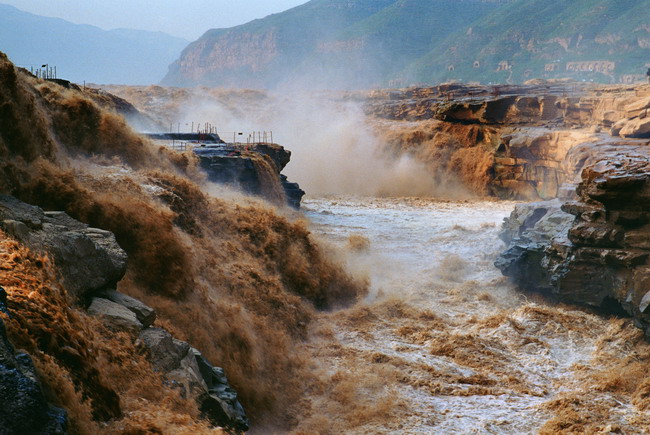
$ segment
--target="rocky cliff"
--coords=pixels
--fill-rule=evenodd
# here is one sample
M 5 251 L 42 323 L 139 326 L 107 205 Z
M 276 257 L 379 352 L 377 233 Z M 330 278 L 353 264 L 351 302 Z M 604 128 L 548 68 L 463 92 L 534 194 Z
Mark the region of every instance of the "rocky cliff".
M 305 193 L 297 183 L 290 182 L 281 172 L 290 160 L 291 152 L 279 145 L 261 143 L 252 145 L 221 144 L 207 145 L 200 147 L 194 148 L 193 152 L 199 157 L 200 165 L 206 172 L 210 181 L 232 186 L 252 195 L 261 196 L 272 203 L 280 206 L 288 205 L 296 209 L 300 208 L 300 202 Z
M 646 114 L 649 104 L 643 87 L 634 93 L 602 92 L 557 104 L 558 108 L 566 111 L 574 128 L 591 124 L 598 129 L 608 128 L 607 133 L 600 133 L 592 141 L 573 148 L 567 153 L 563 166 L 574 168 L 577 183 L 555 193 L 556 200 L 519 205 L 504 223 L 501 235 L 507 247 L 495 264 L 505 275 L 510 277 L 524 289 L 541 292 L 563 301 L 593 307 L 608 313 L 634 317 L 636 325 L 650 334 L 650 296 L 646 287 L 650 252 L 647 243 L 650 219 L 647 195 L 650 174 L 648 166 L 650 156 L 646 131 Z
M 424 162 L 440 180 L 451 178 L 459 179 L 470 192 L 508 198 L 532 200 L 553 198 L 562 194 L 562 190 L 575 183 L 583 166 L 592 157 L 594 149 L 632 142 L 643 136 L 646 126 L 645 117 L 650 87 L 600 87 L 591 85 L 543 82 L 524 86 L 477 86 L 443 85 L 431 88 L 414 88 L 401 91 L 374 91 L 368 94 L 350 94 L 348 98 L 363 102 L 380 136 L 397 154 L 408 154 Z
M 563 302 L 587 306 L 612 314 L 630 316 L 650 337 L 650 295 L 646 289 L 650 250 L 647 244 L 650 218 L 648 198 L 649 173 L 648 108 L 648 86 L 631 88 L 542 83 L 527 86 L 485 87 L 448 86 L 373 93 L 368 96 L 350 95 L 366 102 L 366 110 L 389 143 L 399 152 L 413 155 L 428 163 L 433 170 L 463 179 L 465 186 L 477 192 L 530 200 L 549 200 L 519 205 L 504 223 L 501 236 L 507 247 L 495 264 L 505 275 L 512 278 L 522 289 L 544 293 Z
M 386 82 L 399 74 L 406 65 L 429 51 L 431 45 L 494 9 L 501 2 L 474 0 L 424 2 L 412 0 L 313 0 L 293 9 L 229 29 L 212 29 L 188 46 L 171 66 L 162 83 L 173 86 L 191 86 L 196 85 L 265 88 L 284 86 L 316 88 L 338 88 L 363 87 Z
M 138 340 L 156 370 L 186 397 L 194 399 L 206 418 L 216 425 L 243 431 L 248 430 L 248 420 L 235 392 L 230 386 L 222 369 L 211 365 L 199 351 L 183 341 L 175 339 L 164 329 L 152 327 L 156 317 L 155 311 L 140 301 L 116 291 L 118 283 L 126 271 L 127 255 L 116 242 L 113 233 L 89 227 L 61 211 L 47 212 L 6 195 L 0 195 L 0 225 L 5 239 L 11 238 L 28 247 L 32 252 L 50 256 L 53 261 L 52 265 L 62 285 L 72 299 L 87 306 L 87 313 L 98 318 L 110 329 L 127 332 Z M 30 356 L 24 353 L 17 353 L 7 339 L 4 326 L 0 321 L 0 346 L 3 350 L 3 384 L 5 388 L 0 396 L 5 411 L 0 419 L 0 425 L 5 429 L 12 428 L 12 433 L 64 433 L 68 417 L 64 411 L 47 405 Z M 107 386 L 97 392 L 96 402 L 105 401 L 107 397 L 114 397 L 112 417 L 119 417 L 121 413 L 118 397 L 114 390 Z M 0 296 L 5 313 L 11 318 L 12 314 L 7 308 L 7 294 L 3 288 Z M 82 359 L 77 350 L 69 349 L 68 353 Z M 18 291 L 14 284 L 6 287 L 13 294 Z
M 547 293 L 563 301 L 596 307 L 610 313 L 630 315 L 650 337 L 650 294 L 647 289 L 650 267 L 650 247 L 647 242 L 650 232 L 650 204 L 647 197 L 650 184 L 649 152 L 646 144 L 642 146 L 622 146 L 600 154 L 595 162 L 584 169 L 575 200 L 559 200 L 518 206 L 504 225 L 502 236 L 508 247 L 496 264 L 506 275 L 511 277 L 525 289 Z

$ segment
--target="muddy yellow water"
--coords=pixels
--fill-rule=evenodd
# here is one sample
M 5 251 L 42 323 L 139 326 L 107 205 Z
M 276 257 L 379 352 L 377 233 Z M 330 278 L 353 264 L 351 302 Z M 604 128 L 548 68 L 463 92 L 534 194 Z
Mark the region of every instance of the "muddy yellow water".
M 514 207 L 514 203 L 486 201 L 454 202 L 410 198 L 396 199 L 335 197 L 305 200 L 304 208 L 314 233 L 340 247 L 349 269 L 371 281 L 371 291 L 364 301 L 350 308 L 321 314 L 304 349 L 313 357 L 315 378 L 308 388 L 297 433 L 484 433 L 503 434 L 526 433 L 645 433 L 650 423 L 648 410 L 650 353 L 641 333 L 626 319 L 605 318 L 574 307 L 551 304 L 538 297 L 521 293 L 492 264 L 503 245 L 497 236 L 502 221 Z

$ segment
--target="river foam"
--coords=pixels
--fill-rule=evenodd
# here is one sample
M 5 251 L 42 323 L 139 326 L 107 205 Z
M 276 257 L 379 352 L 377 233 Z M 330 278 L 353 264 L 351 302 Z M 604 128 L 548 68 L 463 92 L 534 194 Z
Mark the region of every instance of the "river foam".
M 572 307 L 560 306 L 517 291 L 492 265 L 503 245 L 497 237 L 501 220 L 509 214 L 514 203 L 487 201 L 443 201 L 413 198 L 331 197 L 305 200 L 305 212 L 312 223 L 311 230 L 345 250 L 349 269 L 368 276 L 372 290 L 364 302 L 348 309 L 319 315 L 306 348 L 313 358 L 318 377 L 310 387 L 306 411 L 296 433 L 555 433 L 565 431 L 639 433 L 649 423 L 633 387 L 620 385 L 637 370 L 634 359 L 647 365 L 648 347 L 629 320 L 602 317 Z

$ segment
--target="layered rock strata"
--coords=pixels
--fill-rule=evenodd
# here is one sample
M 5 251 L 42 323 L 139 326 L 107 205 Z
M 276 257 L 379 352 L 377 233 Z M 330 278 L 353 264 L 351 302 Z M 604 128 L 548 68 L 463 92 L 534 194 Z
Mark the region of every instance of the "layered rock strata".
M 374 91 L 366 95 L 351 94 L 347 98 L 363 100 L 368 115 L 376 121 L 377 128 L 396 152 L 410 154 L 426 163 L 435 172 L 460 179 L 473 192 L 505 198 L 529 200 L 551 199 L 561 194 L 567 183 L 572 184 L 585 162 L 573 155 L 578 147 L 593 149 L 606 145 L 625 143 L 645 136 L 648 122 L 647 112 L 650 107 L 650 87 L 613 87 L 578 84 L 542 82 L 525 86 L 480 86 L 446 85 L 429 88 L 413 88 L 397 91 Z M 619 134 L 623 139 L 612 139 Z
M 512 277 L 523 289 L 545 292 L 563 301 L 596 307 L 612 313 L 632 316 L 636 324 L 650 336 L 650 199 L 650 152 L 646 146 L 631 146 L 600 154 L 594 163 L 586 166 L 582 173 L 582 182 L 577 186 L 577 200 L 562 200 L 520 205 L 504 223 L 502 238 L 509 246 L 495 263 L 505 275 Z

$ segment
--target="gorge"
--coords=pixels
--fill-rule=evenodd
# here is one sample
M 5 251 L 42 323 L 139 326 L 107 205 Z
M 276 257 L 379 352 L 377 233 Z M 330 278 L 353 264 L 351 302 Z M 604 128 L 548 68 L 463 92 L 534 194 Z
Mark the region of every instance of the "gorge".
M 37 79 L 1 57 L 0 176 L 2 229 L 0 285 L 7 293 L 0 306 L 9 345 L 3 346 L 3 375 L 39 380 L 40 396 L 30 402 L 45 433 L 177 433 L 216 433 L 249 429 L 251 433 L 416 433 L 477 431 L 495 433 L 636 433 L 648 426 L 650 348 L 643 335 L 648 326 L 647 267 L 647 110 L 650 106 L 650 88 L 543 82 L 519 86 L 457 86 L 302 95 L 201 88 L 105 87 L 111 95 Z M 205 118 L 207 113 L 226 125 L 273 125 L 278 141 L 293 154 L 285 172 L 308 192 L 300 212 L 281 205 L 280 166 L 286 165 L 286 150 L 273 146 L 263 161 L 279 170 L 259 179 L 266 202 L 210 180 L 197 153 L 169 150 L 132 131 L 123 117 L 153 126 Z M 245 152 L 258 159 L 262 149 Z M 503 277 L 495 263 L 515 281 Z M 517 207 L 515 201 L 537 201 Z M 520 287 L 544 293 L 523 293 Z

